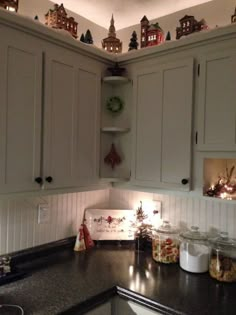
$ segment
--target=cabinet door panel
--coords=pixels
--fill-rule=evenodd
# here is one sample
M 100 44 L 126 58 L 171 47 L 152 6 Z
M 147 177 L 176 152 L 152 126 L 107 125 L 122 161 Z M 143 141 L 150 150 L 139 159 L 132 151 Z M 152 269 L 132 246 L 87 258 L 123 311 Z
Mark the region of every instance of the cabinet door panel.
M 50 184 L 45 183 L 47 188 L 58 188 L 73 186 L 75 177 L 74 170 L 75 158 L 74 160 L 75 124 L 75 108 L 76 104 L 75 99 L 76 75 L 76 69 L 73 62 L 75 59 L 74 54 L 67 51 L 61 50 L 57 47 L 54 52 L 46 52 L 45 65 L 45 104 L 44 117 L 45 121 L 44 130 L 44 177 L 52 176 L 53 180 Z
M 98 177 L 98 154 L 97 150 L 98 140 L 98 108 L 100 96 L 99 93 L 98 84 L 100 84 L 100 78 L 98 73 L 88 70 L 79 69 L 78 74 L 79 78 L 78 85 L 77 128 L 78 139 L 77 144 L 77 165 L 78 175 L 77 173 L 78 182 L 84 185 L 94 182 Z
M 191 60 L 190 63 L 186 63 L 182 65 L 177 64 L 168 69 L 164 69 L 163 74 L 163 109 L 162 132 L 162 157 L 161 178 L 161 182 L 176 185 L 181 184 L 181 180 L 184 178 L 189 178 L 190 174 L 191 142 L 191 130 L 192 108 L 192 93 L 193 71 L 193 65 Z
M 161 100 L 162 96 L 159 92 L 159 86 L 162 86 L 162 77 L 161 72 L 152 72 L 150 73 L 138 74 L 136 80 L 135 86 L 136 94 L 136 129 L 135 127 L 136 134 L 135 136 L 136 140 L 134 156 L 135 154 L 135 168 L 133 172 L 135 175 L 134 181 L 142 182 L 146 185 L 155 185 L 155 182 L 159 182 L 160 174 L 160 160 L 161 138 L 161 119 L 162 115 Z
M 1 152 L 0 157 L 1 170 L 0 187 L 0 192 L 10 192 L 38 190 L 41 187 L 33 180 L 40 175 L 40 165 L 41 125 L 41 117 L 42 71 L 42 52 L 37 41 L 26 35 L 22 37 L 20 32 L 9 30 L 3 35 L 1 33 L 1 40 L 0 83 L 1 97 L 2 101 L 1 106 L 1 125 L 0 130 L 1 134 L 0 143 Z
M 236 94 L 236 79 L 235 75 L 236 59 L 236 54 L 232 54 L 232 52 L 220 52 L 222 53 L 207 56 L 201 59 L 201 69 L 199 86 L 199 140 L 198 149 L 203 150 L 209 150 L 228 151 L 236 149 L 236 108 L 235 104 Z

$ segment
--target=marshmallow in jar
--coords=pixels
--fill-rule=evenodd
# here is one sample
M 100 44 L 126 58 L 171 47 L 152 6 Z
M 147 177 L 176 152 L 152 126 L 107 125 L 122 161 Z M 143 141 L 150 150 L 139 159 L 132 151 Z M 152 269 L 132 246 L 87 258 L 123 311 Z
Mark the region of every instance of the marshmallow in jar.
M 158 229 L 154 231 L 152 241 L 152 256 L 155 261 L 168 264 L 173 263 L 177 263 L 179 260 L 179 231 L 168 222 L 170 221 L 163 221 L 163 223 Z
M 195 226 L 191 226 L 191 230 L 184 232 L 180 234 L 180 267 L 185 270 L 189 272 L 196 273 L 203 273 L 208 271 L 209 263 L 209 249 L 208 242 L 206 234 L 199 232 L 199 228 Z

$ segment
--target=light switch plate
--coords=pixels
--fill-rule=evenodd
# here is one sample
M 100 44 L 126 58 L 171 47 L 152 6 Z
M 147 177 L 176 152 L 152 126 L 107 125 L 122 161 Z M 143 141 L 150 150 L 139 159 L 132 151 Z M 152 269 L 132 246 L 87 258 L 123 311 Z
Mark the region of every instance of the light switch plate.
M 49 207 L 47 203 L 42 203 L 44 204 L 38 204 L 38 224 L 47 223 L 50 221 L 50 216 Z

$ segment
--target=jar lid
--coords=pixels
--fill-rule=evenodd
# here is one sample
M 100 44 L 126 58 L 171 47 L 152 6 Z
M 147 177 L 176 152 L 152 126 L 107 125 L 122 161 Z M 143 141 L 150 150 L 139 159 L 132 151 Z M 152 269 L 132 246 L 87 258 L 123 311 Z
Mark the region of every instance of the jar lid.
M 219 236 L 215 238 L 210 240 L 210 243 L 212 243 L 214 247 L 219 248 L 230 248 L 235 249 L 236 247 L 236 240 L 232 239 L 228 237 L 228 232 L 220 232 Z
M 207 235 L 203 233 L 199 232 L 199 227 L 195 226 L 191 226 L 191 229 L 187 231 L 180 234 L 180 236 L 186 239 L 195 240 L 207 241 Z
M 171 225 L 169 221 L 166 220 L 162 222 L 164 223 L 155 231 L 159 233 L 174 234 L 178 234 L 179 232 L 179 230 L 175 227 Z

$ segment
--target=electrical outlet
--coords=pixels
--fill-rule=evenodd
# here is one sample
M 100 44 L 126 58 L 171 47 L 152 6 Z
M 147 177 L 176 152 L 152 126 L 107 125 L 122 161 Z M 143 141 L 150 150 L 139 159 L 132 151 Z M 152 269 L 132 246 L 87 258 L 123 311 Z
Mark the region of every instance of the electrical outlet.
M 49 207 L 47 203 L 43 203 L 45 204 L 39 204 L 38 207 L 38 224 L 47 223 L 51 220 L 50 219 Z
M 152 224 L 155 229 L 159 227 L 161 225 L 162 221 L 161 218 L 162 220 L 162 212 L 161 201 L 159 201 L 153 200 L 154 209 L 153 212 Z

